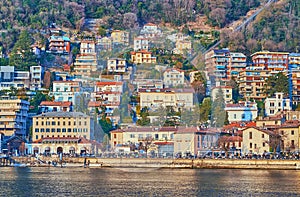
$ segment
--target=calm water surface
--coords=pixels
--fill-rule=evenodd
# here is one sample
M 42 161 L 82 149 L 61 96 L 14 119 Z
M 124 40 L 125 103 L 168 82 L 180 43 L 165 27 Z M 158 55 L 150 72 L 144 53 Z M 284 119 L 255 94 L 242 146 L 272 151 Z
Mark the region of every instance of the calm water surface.
M 260 196 L 300 196 L 300 171 L 258 170 L 200 169 L 128 169 L 106 168 L 97 169 L 71 168 L 14 168 L 2 167 L 0 170 L 0 196 L 44 196 L 110 196 L 114 197 L 123 196 L 183 196 L 187 197 L 192 196 Z

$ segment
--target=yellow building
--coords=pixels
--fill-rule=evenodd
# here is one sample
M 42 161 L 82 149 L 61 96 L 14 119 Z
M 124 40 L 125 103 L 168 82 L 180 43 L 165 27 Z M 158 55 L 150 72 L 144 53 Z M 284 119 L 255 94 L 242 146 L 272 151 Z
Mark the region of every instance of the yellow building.
M 27 113 L 29 109 L 29 102 L 24 100 L 19 99 L 15 99 L 13 100 L 0 100 L 0 133 L 3 133 L 5 137 L 6 136 L 18 135 L 25 136 L 26 134 L 26 121 L 28 116 Z
M 65 138 L 66 137 L 77 137 L 75 138 L 82 137 L 88 139 L 93 139 L 94 133 L 94 123 L 92 118 L 80 112 L 47 112 L 49 113 L 44 113 L 33 117 L 32 134 L 32 139 L 37 140 L 45 138 L 54 137 L 60 138 L 61 137 Z
M 274 133 L 271 131 L 263 129 L 261 129 L 253 127 L 250 127 L 243 130 L 243 139 L 242 150 L 243 154 L 247 154 L 251 153 L 258 154 L 262 154 L 266 152 L 269 152 L 270 150 L 272 140 L 272 136 L 274 136 Z
M 135 52 L 131 52 L 131 61 L 135 64 L 140 64 L 145 63 L 152 64 L 156 63 L 156 57 L 152 57 L 152 52 L 144 51 L 139 51 Z
M 117 30 L 113 30 L 111 34 L 112 39 L 114 44 L 120 44 L 129 45 L 129 32 L 125 31 Z

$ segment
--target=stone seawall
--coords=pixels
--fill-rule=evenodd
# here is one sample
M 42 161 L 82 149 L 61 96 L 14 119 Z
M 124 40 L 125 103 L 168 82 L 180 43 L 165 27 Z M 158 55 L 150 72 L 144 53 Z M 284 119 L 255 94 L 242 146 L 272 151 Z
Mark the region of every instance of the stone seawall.
M 223 159 L 171 159 L 149 158 L 82 158 L 63 158 L 63 164 L 67 167 L 82 167 L 85 160 L 90 163 L 90 167 L 109 167 L 132 168 L 195 168 L 216 168 L 239 169 L 289 169 L 293 170 L 300 169 L 300 160 L 254 160 L 249 159 L 245 160 Z M 58 157 L 44 157 L 40 156 L 38 160 L 33 157 L 16 157 L 12 158 L 15 163 L 19 163 L 26 164 L 29 166 L 52 166 L 52 162 L 60 163 Z

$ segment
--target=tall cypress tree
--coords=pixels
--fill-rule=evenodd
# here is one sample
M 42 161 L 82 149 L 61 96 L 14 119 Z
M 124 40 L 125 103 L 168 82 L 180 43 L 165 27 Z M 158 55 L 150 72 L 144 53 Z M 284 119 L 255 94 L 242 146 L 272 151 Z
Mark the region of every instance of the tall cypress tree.
M 216 127 L 222 127 L 226 121 L 225 101 L 224 99 L 223 92 L 221 88 L 219 88 L 215 99 L 212 103 L 212 109 L 211 122 L 211 126 Z

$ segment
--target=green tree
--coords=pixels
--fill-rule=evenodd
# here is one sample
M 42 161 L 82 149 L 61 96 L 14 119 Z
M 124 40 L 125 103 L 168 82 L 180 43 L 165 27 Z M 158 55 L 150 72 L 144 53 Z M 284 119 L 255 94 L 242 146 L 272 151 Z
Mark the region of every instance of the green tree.
M 264 87 L 264 90 L 267 96 L 270 97 L 274 96 L 274 93 L 278 92 L 282 92 L 286 96 L 288 95 L 289 87 L 288 77 L 286 76 L 281 72 L 279 73 L 278 73 L 269 77 L 266 81 L 266 83 Z
M 33 66 L 38 65 L 38 62 L 36 57 L 32 51 L 31 49 L 31 45 L 33 42 L 33 40 L 30 35 L 28 31 L 24 30 L 25 31 L 22 31 L 19 37 L 12 50 L 10 58 L 9 63 L 11 66 L 15 66 L 16 70 L 30 71 L 29 70 L 30 66 Z
M 216 128 L 222 127 L 227 120 L 226 119 L 225 102 L 223 92 L 221 88 L 219 88 L 215 99 L 212 103 L 211 125 L 214 127 L 218 127 Z
M 208 98 L 204 98 L 202 103 L 201 103 L 199 111 L 200 115 L 200 122 L 205 123 L 208 121 L 211 114 L 211 107 L 212 103 L 210 97 L 206 97 Z
M 30 112 L 36 113 L 38 112 L 38 108 L 41 102 L 44 101 L 51 101 L 51 97 L 47 96 L 49 95 L 44 94 L 40 91 L 37 91 L 35 96 L 30 100 Z

